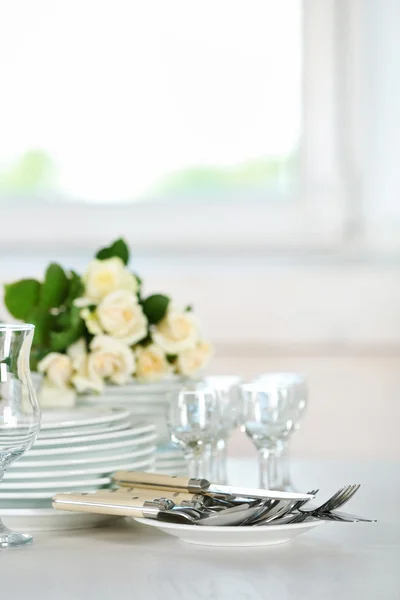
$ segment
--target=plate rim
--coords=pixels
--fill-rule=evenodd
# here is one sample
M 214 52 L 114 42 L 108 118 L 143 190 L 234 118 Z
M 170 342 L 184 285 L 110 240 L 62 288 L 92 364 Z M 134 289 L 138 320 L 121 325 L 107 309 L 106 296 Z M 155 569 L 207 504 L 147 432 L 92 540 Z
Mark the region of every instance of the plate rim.
M 107 408 L 111 414 L 94 416 L 90 418 L 88 417 L 77 421 L 72 419 L 58 422 L 42 423 L 40 429 L 42 430 L 69 429 L 72 427 L 76 427 L 92 425 L 97 425 L 105 423 L 111 423 L 130 417 L 130 412 L 123 407 L 114 406 L 106 407 L 102 407 L 98 406 L 97 411 L 103 411 Z M 82 406 L 66 412 L 82 412 L 91 410 L 96 413 L 96 406 Z M 42 412 L 48 413 L 55 412 L 50 410 Z
M 165 529 L 172 529 L 182 531 L 192 531 L 194 530 L 204 532 L 201 536 L 207 532 L 212 533 L 219 533 L 223 532 L 232 533 L 240 531 L 247 533 L 258 531 L 262 532 L 266 530 L 273 531 L 284 531 L 311 528 L 325 523 L 327 522 L 321 519 L 317 519 L 310 521 L 306 521 L 299 523 L 275 525 L 269 525 L 265 527 L 243 526 L 207 526 L 195 527 L 189 523 L 189 525 L 176 523 L 171 523 L 154 519 L 139 517 L 130 517 L 133 519 L 142 524 Z M 262 535 L 257 533 L 254 535 Z
M 42 468 L 50 465 L 61 466 L 66 466 L 70 464 L 76 465 L 83 464 L 93 464 L 99 462 L 105 461 L 109 462 L 113 457 L 101 457 L 95 456 L 97 457 L 89 457 L 77 459 L 67 459 L 47 461 L 21 461 L 15 462 L 14 467 L 15 468 L 21 469 L 25 467 L 32 468 Z M 115 455 L 121 457 L 128 456 L 132 454 L 124 452 L 126 453 Z M 146 445 L 146 448 L 151 447 Z
M 148 455 L 152 455 L 154 447 L 152 448 L 133 457 L 131 461 L 114 461 L 109 464 L 103 463 L 107 468 L 103 469 L 100 465 L 97 467 L 90 467 L 86 469 L 74 469 L 62 471 L 53 470 L 49 471 L 44 470 L 35 472 L 33 474 L 38 476 L 32 476 L 32 471 L 23 471 L 20 473 L 16 472 L 20 477 L 8 477 L 3 479 L 0 485 L 0 491 L 3 484 L 17 480 L 22 479 L 29 481 L 35 481 L 36 479 L 57 478 L 56 481 L 61 481 L 65 478 L 77 475 L 84 475 L 86 471 L 89 474 L 95 474 L 110 471 L 116 471 L 128 469 L 134 469 L 135 463 L 141 464 L 145 461 L 137 460 L 133 460 L 136 458 L 146 457 Z M 119 465 L 116 468 L 115 465 Z
M 77 446 L 70 448 L 66 448 L 62 447 L 58 448 L 48 448 L 35 450 L 34 447 L 25 454 L 33 458 L 38 457 L 42 457 L 58 455 L 70 455 L 76 453 L 81 454 L 85 453 L 102 451 L 106 454 L 108 450 L 117 448 L 130 446 L 133 442 L 133 445 L 142 445 L 140 441 L 144 440 L 144 443 L 157 437 L 155 433 L 150 433 L 146 439 L 144 435 L 143 438 L 134 438 L 131 440 L 124 440 L 121 442 L 116 442 L 109 444 L 105 447 L 104 444 L 94 444 L 91 446 Z M 135 441 L 140 443 L 135 444 Z
M 55 487 L 65 488 L 72 487 L 80 487 L 100 485 L 106 485 L 111 482 L 111 477 L 103 477 L 99 478 L 94 478 L 78 480 L 73 480 L 65 482 L 49 482 L 43 483 L 37 482 L 33 482 L 33 484 L 21 483 L 7 483 L 1 482 L 0 489 L 0 496 L 3 496 L 3 490 L 15 491 L 30 490 L 44 491 L 47 489 L 51 489 Z
M 38 438 L 32 447 L 32 449 L 38 449 L 37 444 L 43 448 L 55 446 L 61 446 L 67 444 L 77 444 L 85 442 L 98 441 L 108 440 L 118 438 L 118 436 L 127 437 L 131 434 L 133 436 L 155 431 L 155 426 L 150 423 L 135 427 L 130 427 L 128 426 L 124 429 L 108 432 L 102 432 L 91 434 L 86 434 L 78 436 L 72 436 L 67 439 L 48 438 L 42 439 Z
M 90 433 L 88 432 L 97 433 L 112 432 L 121 430 L 129 426 L 132 422 L 134 415 L 130 414 L 129 418 L 125 420 L 117 421 L 114 423 L 99 424 L 95 426 L 84 426 L 77 428 L 71 428 L 51 430 L 39 430 L 38 439 L 43 440 L 58 439 L 61 437 L 67 440 L 71 437 L 76 436 L 77 432 L 83 435 Z

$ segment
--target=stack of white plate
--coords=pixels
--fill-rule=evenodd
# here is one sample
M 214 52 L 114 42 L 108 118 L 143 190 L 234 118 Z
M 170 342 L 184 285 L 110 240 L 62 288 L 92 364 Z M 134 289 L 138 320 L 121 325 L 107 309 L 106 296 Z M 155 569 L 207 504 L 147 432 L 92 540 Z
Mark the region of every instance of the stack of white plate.
M 158 473 L 162 473 L 172 475 L 187 475 L 187 464 L 181 448 L 173 443 L 158 444 L 155 461 L 155 471 Z
M 173 378 L 157 382 L 144 384 L 144 383 L 133 382 L 122 386 L 107 385 L 101 395 L 83 395 L 80 401 L 83 406 L 121 406 L 126 408 L 130 413 L 134 420 L 143 419 L 151 422 L 155 425 L 158 438 L 158 443 L 164 443 L 170 440 L 166 422 L 168 402 L 169 402 L 168 394 L 181 388 L 184 381 L 180 378 Z
M 51 499 L 56 493 L 73 491 L 86 492 L 109 486 L 113 472 L 120 470 L 135 470 L 148 471 L 153 470 L 156 447 L 156 435 L 154 425 L 147 422 L 133 422 L 130 412 L 123 408 L 111 407 L 80 407 L 69 411 L 50 411 L 42 413 L 42 423 L 40 433 L 33 447 L 9 467 L 0 486 L 0 513 L 4 518 L 8 517 L 28 525 L 37 522 L 39 528 L 43 528 L 46 517 L 52 517 L 48 523 L 47 528 L 72 527 L 88 526 L 99 520 L 93 514 L 86 518 L 84 514 L 62 513 L 51 508 Z M 6 521 L 10 527 L 10 518 Z

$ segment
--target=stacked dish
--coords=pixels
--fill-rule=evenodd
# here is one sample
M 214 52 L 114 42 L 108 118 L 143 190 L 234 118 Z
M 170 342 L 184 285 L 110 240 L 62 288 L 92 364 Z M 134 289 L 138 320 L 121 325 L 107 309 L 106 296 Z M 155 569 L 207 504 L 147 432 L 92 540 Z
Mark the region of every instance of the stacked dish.
M 118 470 L 135 470 L 148 471 L 153 469 L 154 465 L 156 435 L 154 425 L 147 422 L 137 422 L 133 424 L 129 411 L 115 407 L 81 407 L 68 411 L 50 411 L 42 413 L 42 423 L 40 433 L 33 447 L 9 467 L 0 486 L 0 513 L 11 527 L 19 527 L 26 524 L 34 530 L 36 521 L 39 528 L 43 530 L 45 518 L 50 517 L 45 528 L 76 527 L 89 526 L 105 518 L 100 515 L 89 515 L 89 520 L 80 514 L 67 513 L 60 520 L 60 513 L 51 508 L 51 499 L 57 492 L 68 491 L 90 492 L 110 485 L 112 473 Z
M 134 420 L 143 419 L 150 421 L 155 425 L 158 438 L 158 443 L 164 443 L 169 441 L 169 433 L 167 428 L 166 419 L 168 403 L 168 394 L 181 388 L 184 383 L 184 379 L 175 377 L 158 382 L 144 384 L 144 383 L 133 382 L 122 386 L 110 385 L 106 386 L 102 394 L 98 395 L 86 395 L 81 398 L 82 405 L 91 406 L 118 406 L 126 408 L 130 413 Z

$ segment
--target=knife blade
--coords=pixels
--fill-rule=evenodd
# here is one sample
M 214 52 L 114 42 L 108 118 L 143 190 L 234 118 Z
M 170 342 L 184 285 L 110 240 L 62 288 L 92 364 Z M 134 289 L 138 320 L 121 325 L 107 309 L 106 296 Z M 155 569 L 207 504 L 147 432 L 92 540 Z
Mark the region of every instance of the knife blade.
M 282 500 L 302 500 L 311 499 L 315 496 L 312 494 L 253 488 L 220 485 L 211 483 L 205 479 L 196 479 L 153 473 L 148 473 L 132 471 L 119 471 L 114 474 L 113 479 L 119 486 L 124 486 L 140 488 L 185 492 L 210 496 L 220 497 L 263 498 L 268 498 Z

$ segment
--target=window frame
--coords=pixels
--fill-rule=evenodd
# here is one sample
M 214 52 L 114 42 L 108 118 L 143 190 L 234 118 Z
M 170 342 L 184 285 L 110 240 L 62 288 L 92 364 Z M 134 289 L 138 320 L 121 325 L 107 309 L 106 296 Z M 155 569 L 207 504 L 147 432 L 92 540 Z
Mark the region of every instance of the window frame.
M 349 87 L 349 65 L 344 69 L 340 67 L 338 58 L 343 50 L 343 31 L 339 32 L 345 12 L 335 0 L 303 0 L 304 36 L 303 65 L 303 131 L 300 152 L 300 179 L 298 188 L 293 197 L 281 202 L 254 202 L 250 197 L 245 203 L 176 203 L 172 202 L 102 205 L 43 199 L 33 201 L 27 198 L 0 204 L 3 222 L 11 224 L 2 231 L 0 248 L 37 251 L 48 247 L 83 249 L 103 244 L 109 239 L 123 235 L 134 249 L 149 250 L 188 250 L 215 251 L 271 249 L 276 250 L 319 250 L 339 248 L 345 240 L 353 217 L 349 196 L 355 178 L 351 144 L 344 150 L 344 135 L 348 120 L 350 92 Z

